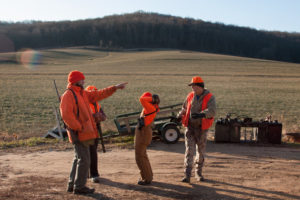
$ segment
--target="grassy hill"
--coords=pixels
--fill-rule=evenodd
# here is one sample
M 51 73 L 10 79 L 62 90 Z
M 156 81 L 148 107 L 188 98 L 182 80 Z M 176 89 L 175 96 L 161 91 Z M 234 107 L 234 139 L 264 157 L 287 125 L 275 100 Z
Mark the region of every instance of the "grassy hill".
M 142 110 L 137 98 L 144 92 L 148 91 L 159 94 L 161 98 L 161 106 L 184 102 L 186 95 L 192 90 L 187 85 L 193 76 L 200 75 L 204 80 L 207 88 L 216 96 L 218 111 L 216 118 L 225 117 L 226 113 L 231 112 L 240 115 L 252 117 L 256 120 L 261 119 L 270 113 L 276 119 L 283 123 L 284 132 L 300 130 L 300 114 L 300 64 L 296 64 L 264 60 L 187 51 L 171 50 L 119 51 L 105 51 L 95 48 L 71 48 L 44 50 L 24 53 L 0 53 L 0 60 L 0 135 L 7 135 L 16 134 L 24 138 L 43 135 L 49 129 L 55 126 L 55 117 L 53 113 L 53 106 L 58 107 L 57 97 L 53 84 L 55 78 L 60 93 L 64 93 L 67 83 L 67 76 L 70 71 L 76 69 L 82 71 L 86 77 L 86 86 L 92 84 L 101 88 L 125 81 L 129 82 L 128 86 L 124 91 L 119 91 L 109 98 L 100 102 L 109 118 L 104 124 L 104 130 L 116 130 L 112 120 L 117 115 Z

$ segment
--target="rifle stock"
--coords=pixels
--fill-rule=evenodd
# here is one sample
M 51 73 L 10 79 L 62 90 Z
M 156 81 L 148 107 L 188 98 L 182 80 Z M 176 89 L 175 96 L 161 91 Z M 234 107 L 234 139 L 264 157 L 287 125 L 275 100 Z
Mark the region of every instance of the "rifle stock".
M 102 147 L 102 150 L 104 154 L 106 152 L 104 144 L 103 135 L 100 122 L 97 122 L 96 125 L 97 125 L 97 129 L 99 134 Z M 97 112 L 98 112 L 97 106 L 96 103 L 93 103 L 93 105 L 96 113 Z M 99 112 L 102 112 L 104 111 L 102 110 L 101 108 Z

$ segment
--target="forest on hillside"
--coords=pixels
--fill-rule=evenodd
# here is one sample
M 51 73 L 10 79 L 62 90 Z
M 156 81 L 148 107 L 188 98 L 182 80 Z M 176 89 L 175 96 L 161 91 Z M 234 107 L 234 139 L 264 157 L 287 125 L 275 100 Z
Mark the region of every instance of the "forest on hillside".
M 241 56 L 300 63 L 300 33 L 293 33 L 262 31 L 245 27 L 240 27 L 218 23 L 213 23 L 192 19 L 139 11 L 131 14 L 117 15 L 109 16 L 101 18 L 74 21 L 44 22 L 35 21 L 14 23 L 4 22 L 0 22 L 0 52 L 15 51 L 25 48 L 32 48 L 37 49 L 91 45 L 95 45 L 101 48 L 114 49 L 143 48 L 165 48 L 200 51 L 207 52 Z

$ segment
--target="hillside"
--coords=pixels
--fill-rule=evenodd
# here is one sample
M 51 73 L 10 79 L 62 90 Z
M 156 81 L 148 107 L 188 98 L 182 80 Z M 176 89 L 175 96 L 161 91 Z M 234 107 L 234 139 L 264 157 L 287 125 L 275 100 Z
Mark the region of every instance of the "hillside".
M 95 45 L 105 49 L 149 48 L 166 48 L 198 51 L 223 54 L 266 59 L 300 63 L 300 33 L 289 33 L 260 31 L 250 28 L 206 22 L 205 21 L 159 14 L 154 13 L 136 12 L 131 14 L 107 16 L 102 18 L 74 21 L 46 22 L 0 23 L 0 52 L 19 50 L 23 48 L 43 48 L 66 47 L 85 45 Z

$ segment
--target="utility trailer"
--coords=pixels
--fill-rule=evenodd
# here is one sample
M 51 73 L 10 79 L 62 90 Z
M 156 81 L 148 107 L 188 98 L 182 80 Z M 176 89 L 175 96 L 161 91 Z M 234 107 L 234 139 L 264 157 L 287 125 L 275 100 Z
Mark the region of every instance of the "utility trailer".
M 180 131 L 181 123 L 176 120 L 176 115 L 181 108 L 182 104 L 174 104 L 176 105 L 164 106 L 166 107 L 161 107 L 155 118 L 152 129 L 153 131 L 153 137 L 159 137 L 160 139 L 166 143 L 173 144 L 177 142 L 181 135 Z M 129 113 L 116 116 L 114 120 L 116 126 L 119 134 L 117 135 L 134 135 L 135 129 L 137 125 L 138 120 L 137 120 L 140 116 L 140 112 L 132 112 L 134 113 Z

